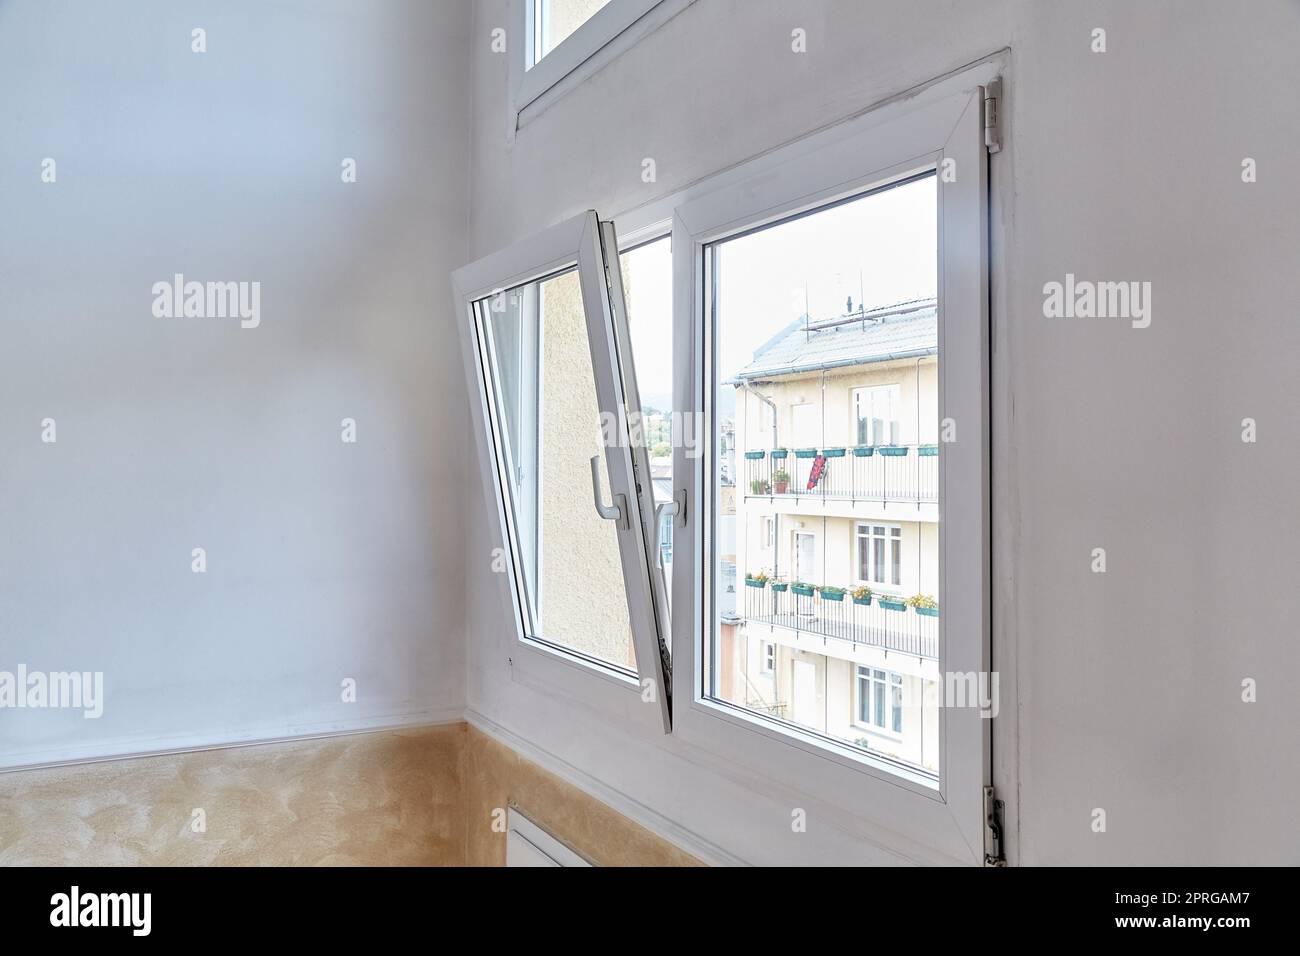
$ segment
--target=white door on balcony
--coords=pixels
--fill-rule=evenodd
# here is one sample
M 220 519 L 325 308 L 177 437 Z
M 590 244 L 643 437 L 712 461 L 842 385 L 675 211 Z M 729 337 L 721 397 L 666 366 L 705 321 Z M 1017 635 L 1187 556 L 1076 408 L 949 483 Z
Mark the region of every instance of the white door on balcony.
M 802 725 L 812 727 L 817 725 L 816 690 L 816 665 L 808 661 L 796 660 L 792 662 L 793 670 L 791 709 L 791 720 Z
M 810 533 L 796 532 L 794 536 L 795 540 L 795 579 L 802 582 L 812 584 L 821 583 L 817 581 L 815 536 Z

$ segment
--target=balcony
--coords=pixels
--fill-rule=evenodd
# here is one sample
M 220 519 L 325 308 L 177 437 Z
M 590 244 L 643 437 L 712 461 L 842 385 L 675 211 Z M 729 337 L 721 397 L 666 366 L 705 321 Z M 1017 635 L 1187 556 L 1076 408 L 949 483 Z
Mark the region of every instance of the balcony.
M 937 613 L 927 614 L 907 606 L 895 609 L 881 605 L 878 595 L 868 598 L 869 604 L 856 603 L 847 592 L 836 601 L 818 594 L 797 593 L 793 585 L 769 585 L 758 587 L 746 582 L 744 589 L 744 612 L 747 622 L 785 628 L 800 634 L 816 635 L 916 656 L 921 659 L 937 661 L 939 624 Z
M 938 469 L 938 445 L 896 445 L 792 450 L 751 450 L 743 453 L 742 485 L 746 498 L 783 499 L 796 501 L 898 503 L 937 505 Z

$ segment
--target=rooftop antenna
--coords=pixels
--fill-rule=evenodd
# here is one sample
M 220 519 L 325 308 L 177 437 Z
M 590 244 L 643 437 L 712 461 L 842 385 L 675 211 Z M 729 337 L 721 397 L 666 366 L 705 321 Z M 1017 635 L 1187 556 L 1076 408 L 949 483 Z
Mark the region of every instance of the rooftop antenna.
M 804 311 L 805 333 L 805 338 L 806 342 L 810 340 L 810 331 L 809 327 L 810 321 L 810 311 L 808 285 L 807 279 L 805 279 L 805 306 Z
M 859 272 L 859 312 L 862 317 L 861 326 L 861 330 L 865 331 L 865 296 L 863 276 L 863 271 L 860 267 Z

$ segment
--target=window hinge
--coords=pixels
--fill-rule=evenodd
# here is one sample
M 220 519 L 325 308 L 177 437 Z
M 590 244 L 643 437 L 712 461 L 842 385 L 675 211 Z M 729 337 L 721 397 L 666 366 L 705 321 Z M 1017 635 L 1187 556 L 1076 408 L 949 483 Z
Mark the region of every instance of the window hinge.
M 1002 82 L 1000 77 L 995 77 L 984 87 L 984 119 L 985 143 L 989 153 L 995 153 L 1001 150 L 1000 114 L 1001 112 L 1001 92 Z
M 984 866 L 1004 867 L 1006 863 L 1003 841 L 1003 817 L 1004 803 L 996 798 L 994 787 L 983 787 L 984 831 Z

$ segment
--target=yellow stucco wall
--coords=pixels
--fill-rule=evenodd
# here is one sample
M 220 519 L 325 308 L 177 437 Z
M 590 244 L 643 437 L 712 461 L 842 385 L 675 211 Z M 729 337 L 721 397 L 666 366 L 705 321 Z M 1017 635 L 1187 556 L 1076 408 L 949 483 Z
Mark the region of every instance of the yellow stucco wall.
M 604 501 L 610 501 L 585 316 L 577 272 L 571 272 L 542 284 L 541 427 L 541 632 L 545 639 L 618 665 L 634 669 L 635 661 L 615 525 L 597 516 L 592 499 L 589 457 L 600 455 Z
M 247 866 L 500 866 L 505 864 L 506 835 L 499 821 L 510 804 L 596 865 L 680 866 L 701 864 L 694 857 L 478 730 L 460 722 L 438 726 L 0 773 L 0 866 Z M 205 832 L 193 831 L 194 809 L 204 810 Z
M 138 758 L 0 774 L 0 865 L 152 866 L 329 865 L 454 865 L 463 862 L 465 823 L 461 767 L 466 725 L 454 725 Z M 196 809 L 202 809 L 205 832 L 193 831 Z

